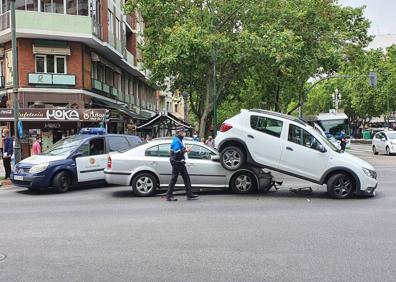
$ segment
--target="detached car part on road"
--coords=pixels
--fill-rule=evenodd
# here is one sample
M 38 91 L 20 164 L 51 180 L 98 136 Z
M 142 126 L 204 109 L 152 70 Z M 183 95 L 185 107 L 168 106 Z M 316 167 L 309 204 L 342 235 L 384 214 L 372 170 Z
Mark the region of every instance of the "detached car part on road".
M 377 184 L 375 169 L 368 163 L 348 153 L 342 153 L 326 138 L 303 120 L 290 116 L 274 112 L 256 109 L 258 110 L 241 110 L 241 113 L 225 121 L 222 125 L 215 141 L 216 147 L 220 153 L 220 161 L 223 167 L 230 171 L 235 171 L 248 164 L 254 166 L 275 170 L 292 176 L 320 184 L 327 184 L 327 190 L 331 197 L 341 199 L 348 198 L 354 195 L 374 195 Z
M 135 195 L 140 196 L 151 196 L 159 192 L 166 190 L 170 182 L 172 169 L 169 159 L 172 139 L 166 138 L 161 138 L 143 144 L 123 153 L 110 153 L 108 157 L 107 169 L 104 170 L 106 182 L 112 184 L 131 186 Z M 235 171 L 230 171 L 223 168 L 220 163 L 218 152 L 201 143 L 190 140 L 185 140 L 186 146 L 192 146 L 192 151 L 186 154 L 186 167 L 189 172 L 192 186 L 193 188 L 218 189 L 226 189 L 230 188 L 234 193 L 243 194 L 259 191 L 265 191 L 271 188 L 275 184 L 270 173 L 265 173 L 262 169 L 248 168 L 242 168 Z M 184 187 L 183 179 L 179 177 L 176 188 Z
M 44 190 L 49 188 L 53 188 L 58 192 L 65 192 L 74 186 L 78 184 L 94 182 L 104 182 L 104 172 L 107 162 L 107 153 L 115 151 L 123 151 L 131 148 L 141 143 L 141 139 L 136 136 L 129 135 L 107 134 L 103 128 L 87 128 L 81 130 L 80 134 L 67 137 L 57 142 L 48 150 L 39 155 L 35 155 L 25 159 L 15 165 L 15 171 L 10 175 L 15 186 L 26 187 L 32 190 Z

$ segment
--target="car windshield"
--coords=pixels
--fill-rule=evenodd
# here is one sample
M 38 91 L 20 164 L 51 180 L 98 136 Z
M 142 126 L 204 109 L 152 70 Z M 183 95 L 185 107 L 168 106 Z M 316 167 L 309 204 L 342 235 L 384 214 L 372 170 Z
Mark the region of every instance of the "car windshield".
M 391 139 L 395 140 L 396 138 L 396 132 L 388 132 L 387 135 L 388 138 Z
M 42 153 L 42 155 L 57 156 L 69 156 L 86 138 L 86 136 L 80 135 L 72 135 L 74 136 L 67 137 L 57 142 L 51 147 Z

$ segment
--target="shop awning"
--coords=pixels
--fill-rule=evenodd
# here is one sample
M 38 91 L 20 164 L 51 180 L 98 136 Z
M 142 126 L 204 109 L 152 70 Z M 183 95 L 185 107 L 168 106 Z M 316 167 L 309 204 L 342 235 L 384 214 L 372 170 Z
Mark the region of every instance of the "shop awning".
M 141 120 L 145 120 L 148 119 L 132 111 L 125 107 L 127 105 L 125 104 L 121 104 L 112 102 L 94 97 L 92 99 L 93 106 L 94 105 L 101 107 L 113 109 L 118 111 L 134 119 Z
M 160 112 L 148 120 L 142 123 L 138 126 L 137 127 L 138 130 L 142 130 L 151 129 L 165 123 L 169 125 L 170 124 L 175 128 L 179 126 L 182 126 L 189 130 L 193 129 L 191 125 L 179 119 L 173 115 L 169 113 L 165 112 Z

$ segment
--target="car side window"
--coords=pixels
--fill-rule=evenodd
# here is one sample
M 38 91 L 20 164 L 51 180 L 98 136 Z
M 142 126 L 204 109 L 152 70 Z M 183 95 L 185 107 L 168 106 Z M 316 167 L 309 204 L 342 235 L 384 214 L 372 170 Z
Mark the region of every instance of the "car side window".
M 194 145 L 192 148 L 192 149 L 188 154 L 188 158 L 191 159 L 199 159 L 210 160 L 212 155 L 215 155 L 215 153 L 214 153 L 206 148 L 205 148 L 201 146 Z
M 280 137 L 282 131 L 283 123 L 282 121 L 266 117 L 252 115 L 250 119 L 250 123 L 251 127 L 252 128 L 256 130 L 276 137 Z
M 97 139 L 92 139 L 84 142 L 80 147 L 77 152 L 83 156 L 89 156 L 105 154 L 105 145 L 104 138 L 95 138 Z
M 96 138 L 89 141 L 89 155 L 98 155 L 105 154 L 105 145 L 104 138 Z
M 126 138 L 122 136 L 109 136 L 108 138 L 109 146 L 109 150 L 110 152 L 121 151 L 119 152 L 124 151 L 130 148 L 131 147 Z
M 291 124 L 289 127 L 288 137 L 288 141 L 307 147 L 316 150 L 320 151 L 320 146 L 321 144 L 315 137 L 305 130 L 297 126 Z
M 157 157 L 158 155 L 158 146 L 154 146 L 149 148 L 145 151 L 145 156 L 153 156 Z
M 170 156 L 170 144 L 163 144 L 158 146 L 158 156 L 161 157 L 165 157 L 169 158 Z

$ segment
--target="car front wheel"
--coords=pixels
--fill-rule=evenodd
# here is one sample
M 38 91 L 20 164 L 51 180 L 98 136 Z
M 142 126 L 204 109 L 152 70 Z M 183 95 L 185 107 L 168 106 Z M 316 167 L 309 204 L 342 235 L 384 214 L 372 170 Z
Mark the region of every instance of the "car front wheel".
M 386 153 L 388 156 L 391 155 L 389 146 L 387 146 L 386 149 Z
M 244 152 L 239 148 L 234 146 L 230 146 L 232 147 L 227 147 L 223 150 L 222 151 L 220 155 L 220 159 L 222 166 L 226 169 L 230 171 L 235 171 L 239 169 L 244 165 L 246 157 Z
M 257 182 L 255 178 L 251 173 L 247 172 L 239 172 L 234 175 L 233 175 L 230 183 L 230 187 L 233 192 L 237 194 L 248 194 L 253 192 L 256 191 L 257 187 Z
M 69 173 L 65 171 L 60 171 L 62 172 L 57 173 L 54 178 L 52 184 L 52 185 L 58 193 L 64 193 L 68 191 L 71 188 L 72 184 L 72 179 Z
M 157 182 L 155 176 L 149 173 L 141 173 L 134 177 L 134 178 L 132 182 L 132 189 L 135 195 L 141 197 L 146 197 L 154 195 L 156 191 L 157 186 Z
M 352 178 L 348 175 L 344 173 L 339 173 L 330 177 L 327 183 L 327 190 L 329 194 L 332 198 L 339 199 L 343 199 L 350 198 L 353 194 L 355 190 L 355 184 Z
M 373 153 L 374 155 L 378 155 L 378 151 L 377 151 L 375 146 L 372 147 Z

